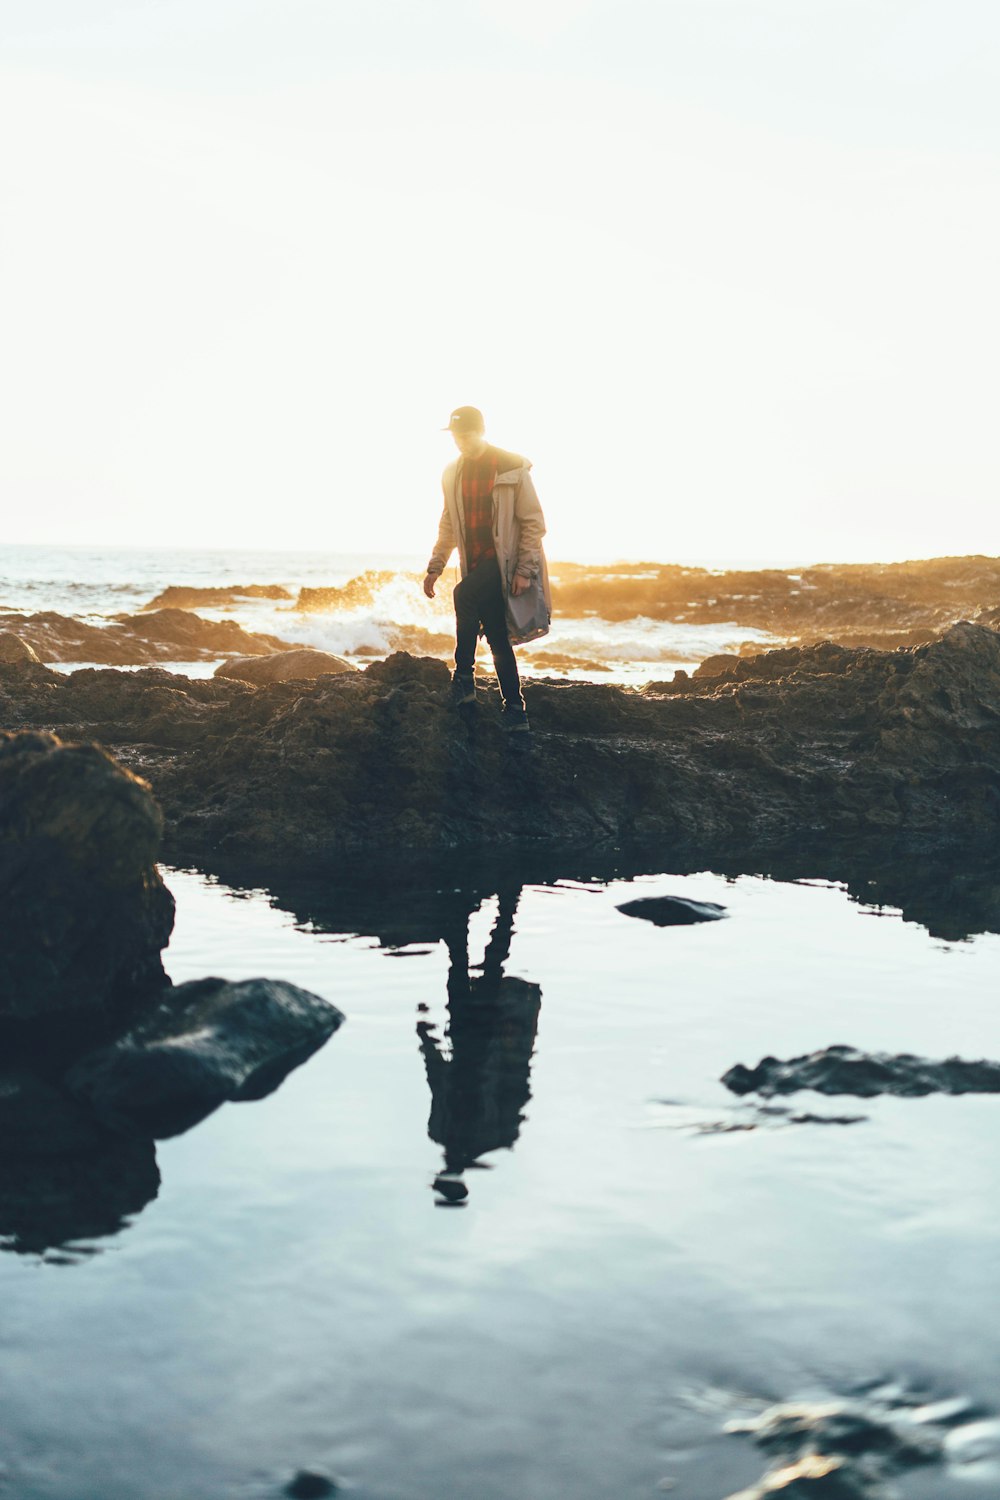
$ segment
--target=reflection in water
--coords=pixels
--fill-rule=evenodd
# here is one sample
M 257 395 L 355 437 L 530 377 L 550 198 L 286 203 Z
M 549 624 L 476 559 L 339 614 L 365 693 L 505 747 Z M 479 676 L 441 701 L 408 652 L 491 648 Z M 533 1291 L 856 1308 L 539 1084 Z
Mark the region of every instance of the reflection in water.
M 449 952 L 447 1049 L 440 1043 L 430 1022 L 418 1021 L 417 1030 L 432 1098 L 428 1135 L 444 1149 L 444 1171 L 433 1184 L 444 1204 L 460 1204 L 469 1194 L 461 1175 L 487 1152 L 514 1146 L 530 1096 L 530 1071 L 541 1001 L 540 986 L 502 973 L 509 955 L 521 885 L 501 884 L 497 892 L 498 914 L 481 964 L 474 978 L 469 966 L 469 921 L 478 903 L 457 891 L 442 934 Z
M 76 1254 L 82 1253 L 79 1243 L 115 1235 L 158 1194 L 160 1183 L 154 1143 L 150 1140 L 109 1139 L 101 1148 L 80 1155 L 0 1157 L 0 1250 L 39 1255 L 54 1249 L 67 1249 Z

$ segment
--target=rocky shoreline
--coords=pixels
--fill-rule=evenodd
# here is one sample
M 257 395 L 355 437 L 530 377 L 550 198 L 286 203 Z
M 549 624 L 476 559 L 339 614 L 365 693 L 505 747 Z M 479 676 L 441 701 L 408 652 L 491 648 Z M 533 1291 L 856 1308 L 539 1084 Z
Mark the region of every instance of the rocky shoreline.
M 534 731 L 530 753 L 518 754 L 497 725 L 495 689 L 485 691 L 471 722 L 459 721 L 449 704 L 448 671 L 442 662 L 399 653 L 362 671 L 256 686 L 239 681 L 186 679 L 154 668 L 133 673 L 89 669 L 63 676 L 35 663 L 0 665 L 0 723 L 7 729 L 46 729 L 69 741 L 95 741 L 150 782 L 165 815 L 167 854 L 193 846 L 254 856 L 332 858 L 367 850 L 404 852 L 508 846 L 597 848 L 692 845 L 713 850 L 905 835 L 931 846 L 989 839 L 1000 815 L 1000 634 L 963 622 L 927 646 L 890 652 L 824 645 L 775 651 L 642 690 L 542 678 L 525 688 Z

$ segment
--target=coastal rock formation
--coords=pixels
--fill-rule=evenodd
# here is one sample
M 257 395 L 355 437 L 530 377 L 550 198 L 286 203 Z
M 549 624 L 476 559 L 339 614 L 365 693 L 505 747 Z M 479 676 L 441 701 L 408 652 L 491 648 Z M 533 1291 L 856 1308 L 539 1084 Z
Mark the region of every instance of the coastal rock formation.
M 928 646 L 891 652 L 824 646 L 778 650 L 741 662 L 734 672 L 655 691 L 542 679 L 524 688 L 534 731 L 531 754 L 517 756 L 499 726 L 496 690 L 484 692 L 468 727 L 450 709 L 449 670 L 439 661 L 398 654 L 361 672 L 255 687 L 222 678 L 199 682 L 160 672 L 82 671 L 63 678 L 39 666 L 0 667 L 0 725 L 43 725 L 75 738 L 97 739 L 150 779 L 166 812 L 171 845 L 319 857 L 379 848 L 394 851 L 511 845 L 590 848 L 631 844 L 662 850 L 691 845 L 705 852 L 906 837 L 929 845 L 992 840 L 1000 818 L 1000 634 L 963 622 Z
M 19 636 L 9 631 L 1 631 L 0 636 L 0 663 L 38 662 L 40 658 L 30 645 Z
M 180 660 L 190 661 L 214 658 L 224 654 L 261 655 L 293 648 L 291 644 L 268 634 L 247 632 L 233 621 L 210 621 L 182 609 L 171 608 L 143 614 L 114 616 L 106 625 L 97 625 L 49 611 L 28 615 L 12 612 L 0 612 L 0 629 L 6 636 L 15 635 L 35 653 L 34 659 L 49 662 L 90 662 L 121 666 Z M 0 661 L 11 659 L 0 653 Z
M 154 865 L 163 821 L 146 785 L 92 745 L 66 745 L 49 733 L 0 734 L 0 891 L 5 935 L 0 951 L 0 1018 L 32 1020 L 58 1015 L 108 1013 L 143 989 L 164 982 L 160 954 L 172 929 L 174 904 Z M 45 668 L 21 668 L 6 671 L 45 673 Z
M 984 1060 L 968 1061 L 953 1057 L 937 1063 L 909 1054 L 892 1055 L 866 1052 L 839 1044 L 834 1046 L 783 1061 L 768 1055 L 753 1070 L 737 1063 L 721 1080 L 731 1091 L 741 1096 L 754 1091 L 766 1097 L 791 1094 L 807 1088 L 827 1095 L 850 1095 L 866 1098 L 888 1093 L 908 1098 L 933 1094 L 1000 1093 L 1000 1063 Z
M 661 897 L 639 898 L 619 905 L 617 909 L 627 915 L 649 921 L 659 927 L 689 925 L 718 920 L 726 916 L 726 908 L 716 903 L 695 901 L 689 898 L 665 896 Z
M 416 574 L 402 575 L 393 570 L 368 570 L 340 586 L 302 587 L 299 591 L 296 607 L 301 612 L 322 612 L 331 613 L 350 610 L 371 605 L 379 591 L 402 577 L 408 578 L 414 585 L 419 584 L 421 575 Z
M 256 1100 L 273 1091 L 289 1072 L 319 1048 L 345 1019 L 332 1004 L 289 983 L 259 978 L 236 983 L 210 977 L 166 990 L 158 1007 L 111 1044 L 83 1057 L 68 1074 L 68 1086 L 112 1126 L 159 1137 L 174 1135 L 191 1127 L 227 1100 Z
M 144 612 L 167 608 L 195 609 L 200 608 L 219 608 L 243 599 L 252 598 L 280 601 L 288 601 L 294 597 L 289 590 L 279 585 L 250 584 L 212 587 L 170 585 L 165 588 L 141 608 Z
M 215 676 L 230 678 L 257 684 L 264 683 L 314 679 L 324 675 L 334 675 L 357 670 L 341 657 L 312 648 L 281 651 L 269 656 L 234 657 L 223 662 L 215 669 Z

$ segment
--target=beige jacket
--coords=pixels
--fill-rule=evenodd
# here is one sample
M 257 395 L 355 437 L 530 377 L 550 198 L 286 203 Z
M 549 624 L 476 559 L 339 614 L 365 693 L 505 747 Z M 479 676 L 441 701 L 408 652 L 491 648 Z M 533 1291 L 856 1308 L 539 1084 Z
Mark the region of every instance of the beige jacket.
M 546 563 L 541 544 L 545 531 L 543 513 L 530 475 L 531 461 L 515 454 L 498 449 L 498 471 L 492 494 L 493 510 L 493 535 L 505 596 L 509 595 L 510 586 L 514 573 L 519 571 L 531 579 L 540 578 L 545 602 L 551 613 L 551 600 Z M 444 503 L 437 539 L 428 566 L 428 573 L 441 574 L 454 549 L 458 547 L 461 575 L 465 578 L 468 568 L 465 540 L 465 522 L 460 480 L 463 461 L 460 457 L 445 469 L 442 479 Z

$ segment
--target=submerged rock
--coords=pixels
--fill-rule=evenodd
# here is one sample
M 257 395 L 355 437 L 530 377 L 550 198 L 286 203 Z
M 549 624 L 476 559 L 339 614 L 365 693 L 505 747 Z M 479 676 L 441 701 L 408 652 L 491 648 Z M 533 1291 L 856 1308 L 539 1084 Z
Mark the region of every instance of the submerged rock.
M 215 676 L 243 680 L 254 684 L 293 680 L 314 679 L 324 675 L 333 675 L 358 670 L 341 657 L 316 649 L 304 648 L 284 651 L 268 656 L 235 657 L 221 663 L 215 670 Z
M 658 926 L 690 925 L 722 919 L 727 915 L 726 907 L 712 902 L 703 902 L 683 897 L 663 896 L 636 899 L 619 905 L 617 909 L 627 915 L 649 921 Z
M 49 733 L 0 734 L 0 896 L 5 922 L 0 954 L 0 1019 L 31 1021 L 58 1016 L 106 1014 L 132 1001 L 138 991 L 165 983 L 160 954 L 172 930 L 174 904 L 155 867 L 163 820 L 147 786 L 93 745 L 66 745 Z
M 767 1056 L 752 1070 L 739 1063 L 723 1075 L 722 1082 L 738 1096 L 753 1092 L 767 1096 L 791 1094 L 806 1088 L 829 1095 L 844 1094 L 867 1098 L 882 1094 L 915 1097 L 933 1094 L 1000 1093 L 1000 1063 L 985 1060 L 967 1061 L 954 1057 L 937 1063 L 909 1054 L 871 1054 L 844 1045 L 837 1045 L 784 1061 Z
M 260 1099 L 275 1089 L 288 1073 L 316 1051 L 342 1023 L 344 1016 L 330 1003 L 292 984 L 260 978 L 234 983 L 208 977 L 168 990 L 156 1010 L 120 1039 L 82 1058 L 68 1074 L 68 1086 L 112 1125 L 162 1137 L 180 1133 L 208 1115 L 224 1101 Z

